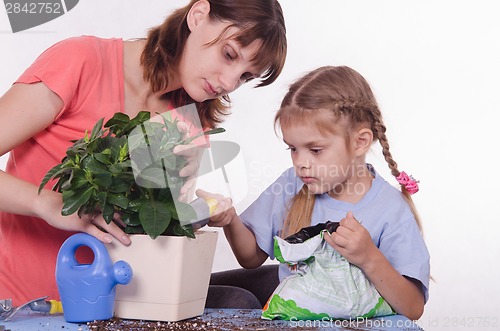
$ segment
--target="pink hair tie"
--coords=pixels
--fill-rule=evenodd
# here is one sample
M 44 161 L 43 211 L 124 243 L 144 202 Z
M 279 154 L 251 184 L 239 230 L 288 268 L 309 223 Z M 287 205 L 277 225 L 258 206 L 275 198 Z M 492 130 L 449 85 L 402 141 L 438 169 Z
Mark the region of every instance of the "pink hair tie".
M 405 188 L 410 195 L 411 195 L 418 192 L 419 190 L 418 181 L 413 178 L 414 177 L 407 175 L 403 170 L 396 178 L 399 184 L 400 184 L 405 187 Z

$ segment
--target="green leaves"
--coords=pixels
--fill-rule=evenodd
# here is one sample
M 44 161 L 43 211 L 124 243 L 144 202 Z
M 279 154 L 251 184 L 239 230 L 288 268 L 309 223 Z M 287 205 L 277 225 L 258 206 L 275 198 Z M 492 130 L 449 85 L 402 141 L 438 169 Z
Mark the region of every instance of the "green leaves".
M 148 201 L 141 206 L 139 210 L 139 218 L 143 227 L 146 232 L 150 234 L 151 238 L 155 239 L 158 235 L 163 233 L 167 228 L 170 223 L 171 219 L 171 212 L 166 204 L 154 201 Z
M 64 168 L 64 164 L 58 164 L 47 172 L 46 174 L 43 178 L 38 190 L 38 193 L 40 193 L 44 186 L 53 178 L 58 178 L 62 176 L 66 170 Z
M 195 136 L 185 139 L 177 126 L 177 121 L 172 121 L 169 113 L 162 114 L 162 122 L 151 122 L 149 112 L 141 112 L 131 120 L 126 114 L 118 113 L 103 125 L 103 118 L 94 125 L 91 133 L 76 141 L 68 149 L 62 162 L 50 169 L 44 177 L 39 187 L 39 193 L 52 178 L 58 180 L 52 189 L 61 192 L 64 204 L 61 213 L 66 216 L 77 212 L 79 216 L 100 212 L 108 224 L 113 220 L 115 213 L 120 214 L 120 218 L 126 224 L 125 233 L 147 233 L 153 239 L 160 235 L 170 235 L 195 237 L 191 225 L 181 225 L 179 219 L 193 219 L 197 216 L 190 205 L 173 201 L 172 193 L 182 187 L 184 179 L 177 175 L 185 162 L 183 158 L 173 153 L 173 147 L 182 144 L 188 144 L 201 135 L 225 132 L 221 128 L 199 133 Z
M 122 113 L 116 113 L 107 123 L 106 121 L 105 127 L 109 128 L 111 134 L 117 137 L 128 136 L 132 130 L 141 124 L 149 120 L 150 118 L 150 112 L 143 111 L 138 113 L 138 114 L 135 118 L 131 119 L 126 114 Z
M 63 192 L 63 197 L 64 205 L 62 209 L 62 215 L 66 216 L 74 213 L 78 211 L 82 206 L 88 202 L 93 193 L 93 188 L 85 188 L 87 189 L 77 191 L 67 190 Z
M 223 128 L 215 128 L 210 130 L 202 132 L 201 132 L 183 141 L 183 144 L 188 144 L 197 138 L 203 135 L 209 135 L 221 133 L 225 132 L 225 129 Z

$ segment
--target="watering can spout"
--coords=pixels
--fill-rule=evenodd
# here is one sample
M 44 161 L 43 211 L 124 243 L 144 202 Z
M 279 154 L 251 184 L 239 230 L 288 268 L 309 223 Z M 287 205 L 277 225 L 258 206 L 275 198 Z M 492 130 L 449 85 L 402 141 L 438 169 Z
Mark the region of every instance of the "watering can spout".
M 132 270 L 130 266 L 127 262 L 120 260 L 115 263 L 113 268 L 114 272 L 114 277 L 117 284 L 127 285 L 132 279 L 132 274 L 133 276 Z

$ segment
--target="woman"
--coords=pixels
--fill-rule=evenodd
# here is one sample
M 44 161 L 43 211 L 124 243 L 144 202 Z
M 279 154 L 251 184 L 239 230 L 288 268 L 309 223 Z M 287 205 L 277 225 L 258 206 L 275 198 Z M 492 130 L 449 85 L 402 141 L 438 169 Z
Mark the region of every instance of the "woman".
M 258 86 L 270 85 L 280 74 L 284 64 L 287 48 L 284 21 L 280 4 L 275 0 L 248 1 L 244 0 L 192 0 L 188 5 L 175 11 L 159 26 L 150 30 L 145 40 L 126 41 L 85 36 L 65 40 L 46 50 L 0 99 L 0 156 L 11 151 L 5 172 L 0 171 L 0 283 L 0 297 L 12 298 L 15 306 L 44 295 L 56 300 L 58 295 L 54 277 L 56 255 L 62 243 L 74 232 L 87 232 L 105 243 L 116 239 L 126 245 L 130 244 L 130 238 L 114 223 L 107 224 L 100 215 L 61 216 L 62 199 L 59 193 L 47 189 L 37 194 L 38 186 L 47 170 L 59 163 L 71 141 L 82 137 L 101 118 L 109 119 L 118 111 L 133 117 L 140 111 L 145 110 L 155 113 L 194 102 L 197 107 L 201 125 L 204 129 L 215 127 L 227 113 L 229 99 L 227 95 L 244 83 L 253 79 L 260 79 Z M 194 121 L 179 114 L 173 114 L 182 121 L 183 130 L 188 132 Z M 194 172 L 194 167 L 188 163 L 180 175 L 189 176 Z M 190 160 L 192 156 L 187 148 L 175 151 Z

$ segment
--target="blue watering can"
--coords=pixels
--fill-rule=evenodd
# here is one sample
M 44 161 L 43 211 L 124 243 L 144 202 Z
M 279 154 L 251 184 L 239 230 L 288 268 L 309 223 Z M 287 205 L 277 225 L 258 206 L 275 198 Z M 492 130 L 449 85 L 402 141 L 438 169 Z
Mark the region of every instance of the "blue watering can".
M 115 284 L 127 284 L 131 281 L 133 273 L 129 263 L 122 261 L 118 261 L 113 265 L 105 245 L 93 236 L 83 233 L 78 233 L 68 238 L 61 247 L 58 254 L 56 268 L 56 279 L 64 313 L 64 317 L 67 322 L 87 322 L 97 320 L 104 320 L 112 318 L 114 313 L 114 304 L 116 291 Z M 75 252 L 81 246 L 87 246 L 93 251 L 94 257 L 92 264 L 79 264 L 75 257 Z

